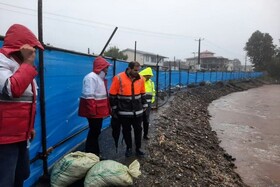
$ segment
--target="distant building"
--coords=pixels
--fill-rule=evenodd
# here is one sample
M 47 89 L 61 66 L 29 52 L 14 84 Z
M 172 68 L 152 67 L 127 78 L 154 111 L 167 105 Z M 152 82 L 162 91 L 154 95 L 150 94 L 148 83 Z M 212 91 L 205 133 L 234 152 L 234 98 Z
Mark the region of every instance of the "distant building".
M 235 59 L 233 60 L 229 60 L 227 64 L 227 71 L 241 71 L 242 69 L 241 63 L 239 59 Z
M 243 65 L 242 64 L 241 71 L 251 72 L 255 70 L 254 69 L 253 65 L 245 65 L 247 66 Z
M 161 66 L 163 65 L 163 62 L 166 57 L 161 55 L 153 54 L 155 53 L 146 52 L 138 50 L 136 50 L 136 61 L 138 61 L 141 65 L 142 66 L 155 66 L 157 65 L 157 61 L 159 61 L 158 65 Z M 127 55 L 128 57 L 127 61 L 133 61 L 134 59 L 134 49 L 126 48 L 128 49 L 122 50 L 123 54 Z
M 188 58 L 187 57 L 186 62 L 191 70 L 204 70 L 211 71 L 209 70 L 218 71 L 236 71 L 240 70 L 241 66 L 241 62 L 238 59 L 230 60 L 221 56 L 214 56 L 215 53 L 214 53 L 207 50 L 200 53 L 200 64 L 198 64 L 198 56 L 192 57 L 193 58 Z
M 163 66 L 165 69 L 169 69 L 170 66 L 171 70 L 177 70 L 182 69 L 180 70 L 184 69 L 185 70 L 189 68 L 188 63 L 187 65 L 186 61 L 182 61 L 178 59 L 177 60 L 173 61 L 175 60 L 171 61 L 165 61 L 163 62 Z

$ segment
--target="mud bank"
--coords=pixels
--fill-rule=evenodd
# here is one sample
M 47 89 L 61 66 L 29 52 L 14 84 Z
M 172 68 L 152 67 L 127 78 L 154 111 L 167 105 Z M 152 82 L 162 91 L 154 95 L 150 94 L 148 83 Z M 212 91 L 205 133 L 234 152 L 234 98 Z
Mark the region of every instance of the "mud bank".
M 166 106 L 160 109 L 154 114 L 155 118 L 152 123 L 150 136 L 151 138 L 145 146 L 148 154 L 144 159 L 140 159 L 142 175 L 135 181 L 135 186 L 247 186 L 235 171 L 234 157 L 225 152 L 223 148 L 219 146 L 219 141 L 216 132 L 212 130 L 209 121 L 210 116 L 207 110 L 209 103 L 223 96 L 233 92 L 241 91 L 260 86 L 269 83 L 257 80 L 249 80 L 251 81 L 234 82 L 226 84 L 220 83 L 215 85 L 211 85 L 189 89 L 176 93 L 173 100 Z

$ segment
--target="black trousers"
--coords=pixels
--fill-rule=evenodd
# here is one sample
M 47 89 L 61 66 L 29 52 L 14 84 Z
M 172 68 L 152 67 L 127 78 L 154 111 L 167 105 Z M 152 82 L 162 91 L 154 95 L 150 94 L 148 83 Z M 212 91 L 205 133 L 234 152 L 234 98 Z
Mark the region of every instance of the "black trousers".
M 143 114 L 143 128 L 144 136 L 147 136 L 148 134 L 150 119 L 151 104 L 149 104 L 148 107 Z
M 98 157 L 100 153 L 100 152 L 98 139 L 101 132 L 102 126 L 103 118 L 87 118 L 89 125 L 89 129 L 88 133 L 85 147 L 85 151 L 88 152 L 96 154 Z
M 122 124 L 122 130 L 125 142 L 127 146 L 127 148 L 132 148 L 132 139 L 131 130 L 131 126 L 133 126 L 134 132 L 135 145 L 136 150 L 141 148 L 142 129 L 141 125 L 142 121 L 142 116 L 130 118 L 126 117 L 121 117 L 120 115 L 121 126 Z

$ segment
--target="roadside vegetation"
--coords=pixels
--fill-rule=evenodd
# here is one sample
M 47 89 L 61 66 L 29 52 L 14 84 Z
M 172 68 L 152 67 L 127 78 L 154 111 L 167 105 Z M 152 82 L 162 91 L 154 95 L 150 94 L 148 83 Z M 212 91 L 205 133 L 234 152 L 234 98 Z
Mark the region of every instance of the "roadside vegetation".
M 273 38 L 267 33 L 263 33 L 257 30 L 251 36 L 245 46 L 244 49 L 246 51 L 251 63 L 252 63 L 255 69 L 255 71 L 261 71 L 265 72 L 270 76 L 279 81 L 280 79 L 280 47 L 276 45 L 273 44 Z

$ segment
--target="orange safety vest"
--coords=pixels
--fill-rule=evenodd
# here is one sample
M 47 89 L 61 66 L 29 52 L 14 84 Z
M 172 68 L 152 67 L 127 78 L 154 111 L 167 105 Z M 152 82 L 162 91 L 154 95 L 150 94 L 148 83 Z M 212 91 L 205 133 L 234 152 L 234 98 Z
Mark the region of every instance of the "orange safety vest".
M 126 71 L 115 76 L 113 79 L 109 94 L 110 102 L 112 109 L 117 111 L 119 116 L 128 117 L 134 117 L 141 116 L 143 113 L 143 108 L 149 107 L 148 106 L 145 95 L 145 85 L 143 77 L 139 76 L 139 77 L 133 80 L 127 75 Z

